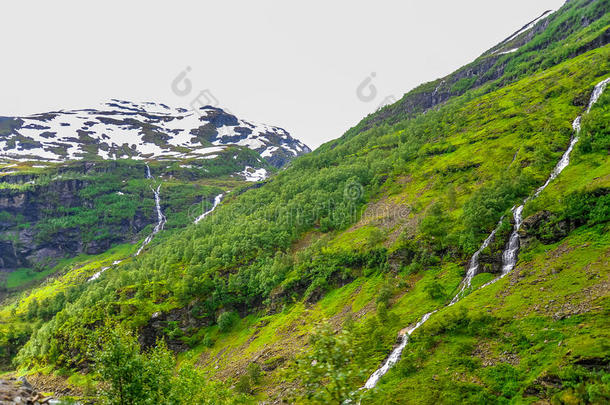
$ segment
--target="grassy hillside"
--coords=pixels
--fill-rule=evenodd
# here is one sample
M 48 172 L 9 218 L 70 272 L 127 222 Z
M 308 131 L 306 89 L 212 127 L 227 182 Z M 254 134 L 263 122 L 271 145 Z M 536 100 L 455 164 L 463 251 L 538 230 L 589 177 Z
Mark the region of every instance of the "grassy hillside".
M 102 378 L 94 372 L 99 333 L 106 324 L 135 332 L 143 349 L 164 341 L 182 366 L 193 365 L 211 380 L 219 380 L 218 393 L 240 391 L 238 401 L 339 403 L 362 395 L 362 403 L 603 403 L 610 400 L 608 300 L 610 205 L 610 142 L 607 126 L 610 116 L 610 90 L 583 119 L 583 128 L 569 166 L 536 198 L 526 204 L 519 261 L 512 274 L 483 289 L 478 288 L 498 275 L 500 256 L 511 230 L 510 209 L 542 185 L 570 142 L 573 119 L 585 111 L 593 86 L 610 75 L 610 44 L 573 56 L 566 54 L 550 64 L 515 58 L 528 73 L 506 83 L 485 84 L 448 99 L 444 104 L 414 117 L 404 116 L 366 129 L 362 126 L 298 159 L 261 187 L 230 194 L 221 207 L 200 223 L 168 234 L 145 254 L 119 264 L 93 282 L 83 283 L 84 277 L 114 260 L 113 254 L 85 259 L 87 266 L 68 268 L 63 276 L 6 304 L 0 314 L 5 337 L 10 329 L 25 331 L 2 345 L 7 356 L 15 355 L 14 366 L 22 372 L 58 373 L 77 386 L 90 386 Z M 399 332 L 435 309 L 439 311 L 413 335 L 399 363 L 370 391 L 357 391 L 391 351 Z M 452 307 L 445 307 L 458 290 L 470 257 L 503 217 L 494 242 L 481 254 L 482 273 L 476 276 L 465 298 Z M 56 303 L 54 312 L 31 310 L 33 299 Z M 232 402 L 230 394 L 219 402 Z

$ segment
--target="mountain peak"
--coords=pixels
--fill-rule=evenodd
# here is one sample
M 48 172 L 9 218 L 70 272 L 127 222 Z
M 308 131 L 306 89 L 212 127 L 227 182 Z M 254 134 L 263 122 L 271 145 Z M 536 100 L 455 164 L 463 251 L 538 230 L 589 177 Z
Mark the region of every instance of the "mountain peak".
M 96 108 L 73 110 L 61 110 L 20 117 L 0 117 L 0 155 L 6 159 L 60 161 L 99 157 L 106 159 L 128 158 L 137 159 L 162 158 L 168 159 L 204 157 L 232 145 L 242 146 L 256 151 L 272 165 L 280 167 L 295 157 L 306 153 L 311 150 L 301 142 L 291 137 L 287 131 L 278 127 L 255 123 L 241 119 L 219 107 L 205 106 L 198 109 L 173 108 L 163 103 L 147 102 L 136 102 L 112 99 Z

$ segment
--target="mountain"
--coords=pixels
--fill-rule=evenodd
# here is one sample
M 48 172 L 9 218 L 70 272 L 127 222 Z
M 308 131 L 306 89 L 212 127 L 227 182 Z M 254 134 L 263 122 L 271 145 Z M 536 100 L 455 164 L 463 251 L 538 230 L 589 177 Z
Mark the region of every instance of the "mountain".
M 207 106 L 198 110 L 172 109 L 165 105 L 112 100 L 98 109 L 73 110 L 44 113 L 25 117 L 0 117 L 0 186 L 0 278 L 12 288 L 45 277 L 63 260 L 82 254 L 99 254 L 124 243 L 135 247 L 145 236 L 154 234 L 157 226 L 165 230 L 161 237 L 185 226 L 212 207 L 216 198 L 231 191 L 249 187 L 248 183 L 261 181 L 298 156 L 310 152 L 308 147 L 293 138 L 283 129 L 241 120 L 219 108 Z M 151 241 L 144 239 L 144 245 Z
M 603 46 L 610 41 L 610 30 L 607 25 L 608 5 L 606 1 L 567 2 L 559 12 L 547 11 L 521 28 L 501 42 L 484 53 L 477 59 L 447 76 L 419 86 L 405 95 L 397 102 L 366 118 L 347 133 L 358 132 L 384 123 L 393 124 L 407 117 L 413 117 L 453 98 L 467 93 L 470 89 L 478 88 L 487 84 L 492 88 L 506 85 L 539 69 L 544 69 L 554 65 L 559 61 L 574 57 L 596 48 Z
M 5 369 L 23 372 L 38 390 L 105 399 L 163 403 L 443 403 L 607 403 L 610 399 L 608 322 L 610 267 L 610 49 L 607 33 L 610 28 L 610 1 L 570 0 L 556 12 L 544 14 L 465 67 L 445 77 L 414 89 L 397 102 L 367 117 L 338 138 L 293 161 L 261 183 L 209 191 L 200 221 L 184 221 L 170 232 L 159 232 L 139 255 L 137 245 L 125 244 L 99 253 L 83 254 L 59 261 L 41 284 L 33 281 L 19 291 L 9 289 L 0 311 L 0 341 Z M 147 211 L 154 213 L 161 195 L 175 184 L 170 201 L 194 197 L 200 180 L 186 168 L 174 184 L 165 162 L 143 161 L 111 161 L 139 174 L 129 186 L 138 202 L 140 190 L 154 196 Z M 119 174 L 82 195 L 115 193 L 123 178 Z M 78 214 L 86 230 L 113 223 L 118 208 L 102 221 Z
M 66 110 L 37 114 L 25 117 L 0 117 L 0 153 L 5 159 L 26 160 L 38 160 L 54 162 L 79 159 L 115 159 L 120 158 L 143 159 L 211 158 L 217 152 L 231 145 L 243 146 L 256 151 L 271 164 L 279 168 L 295 157 L 310 152 L 309 147 L 294 139 L 284 129 L 241 120 L 219 108 L 206 106 L 196 110 L 176 109 L 150 102 L 138 103 L 113 99 L 98 109 Z

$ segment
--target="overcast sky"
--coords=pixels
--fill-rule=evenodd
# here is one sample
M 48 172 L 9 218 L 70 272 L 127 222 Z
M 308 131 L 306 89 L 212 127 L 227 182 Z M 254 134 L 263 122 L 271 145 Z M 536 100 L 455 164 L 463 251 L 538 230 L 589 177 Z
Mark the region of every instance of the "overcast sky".
M 138 101 L 154 101 L 186 107 L 205 89 L 212 104 L 215 100 L 241 118 L 283 127 L 313 148 L 340 135 L 377 107 L 387 97 L 398 97 L 419 84 L 445 75 L 464 65 L 548 9 L 557 10 L 565 0 L 452 0 L 300 1 L 275 0 L 175 1 L 27 1 L 3 2 L 0 29 L 3 53 L 0 81 L 0 116 L 24 115 L 51 110 L 93 107 L 110 98 Z M 356 89 L 368 77 L 377 92 L 362 101 L 356 94 Z M 179 93 L 172 90 L 172 82 L 182 72 L 191 84 L 190 93 L 183 79 L 178 82 Z

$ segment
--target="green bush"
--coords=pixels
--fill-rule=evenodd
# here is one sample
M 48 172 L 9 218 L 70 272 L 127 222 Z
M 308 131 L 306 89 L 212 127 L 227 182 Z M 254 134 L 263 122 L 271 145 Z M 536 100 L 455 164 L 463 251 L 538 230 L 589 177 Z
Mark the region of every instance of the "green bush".
M 237 404 L 246 403 L 246 398 L 233 392 L 221 383 L 212 381 L 200 371 L 186 364 L 176 371 L 176 361 L 162 340 L 149 351 L 141 352 L 137 339 L 133 334 L 116 325 L 109 325 L 97 334 L 101 339 L 101 346 L 98 342 L 94 347 L 94 368 L 103 382 L 99 393 L 102 403 L 119 405 L 132 404 Z
M 226 332 L 230 330 L 236 321 L 238 317 L 236 313 L 232 312 L 224 312 L 219 315 L 219 316 L 217 321 L 219 329 L 222 332 Z

